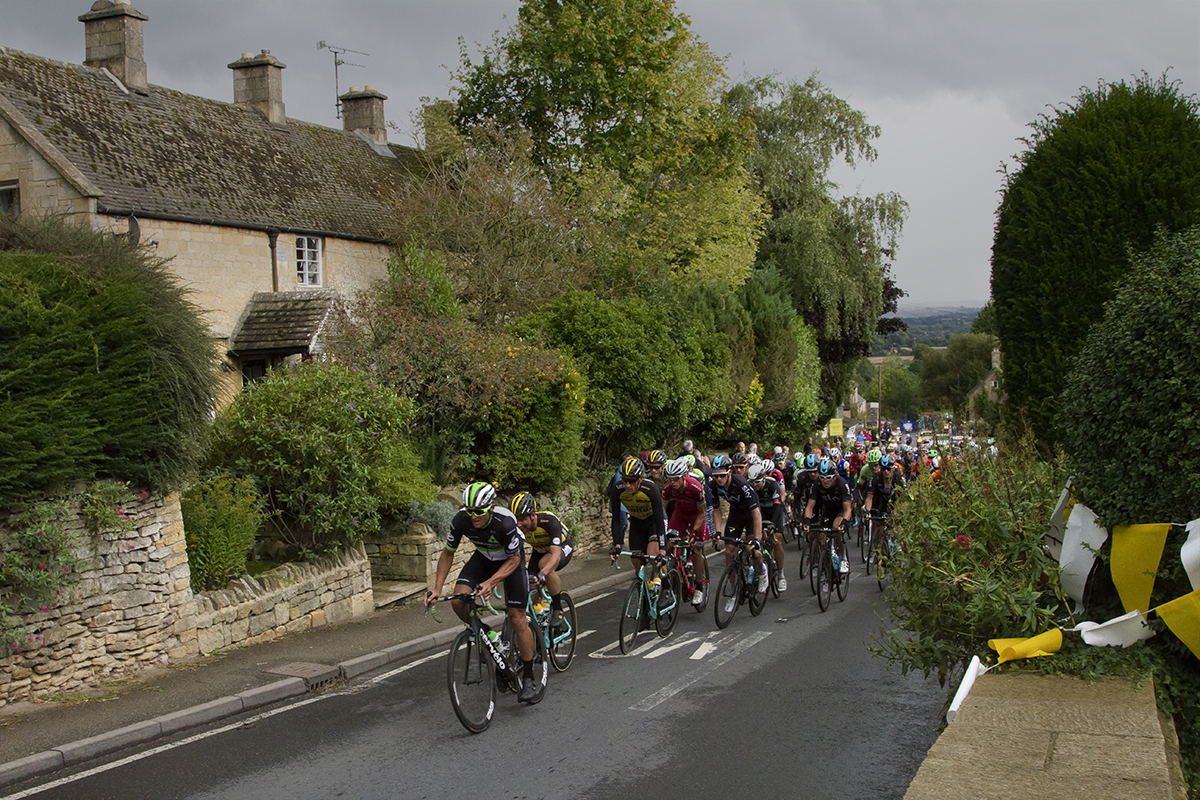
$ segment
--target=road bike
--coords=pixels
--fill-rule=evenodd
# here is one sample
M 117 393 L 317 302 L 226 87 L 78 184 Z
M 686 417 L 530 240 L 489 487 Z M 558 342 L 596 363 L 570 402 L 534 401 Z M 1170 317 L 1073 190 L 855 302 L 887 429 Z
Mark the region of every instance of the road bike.
M 673 627 L 677 618 L 681 602 L 682 581 L 674 558 L 667 553 L 649 557 L 640 551 L 621 550 L 614 557 L 614 567 L 618 556 L 629 556 L 642 561 L 637 574 L 632 581 L 626 594 L 619 623 L 619 644 L 622 653 L 627 654 L 633 651 L 639 632 L 649 628 L 651 619 L 659 637 L 666 637 Z M 655 582 L 655 567 L 661 567 L 661 577 Z
M 557 626 L 551 626 L 551 598 L 544 585 L 531 576 L 529 598 L 527 602 L 527 614 L 531 619 L 535 619 L 541 632 L 544 646 L 556 671 L 563 672 L 571 665 L 575 654 L 577 635 L 577 621 L 575 605 L 569 593 L 565 590 L 560 592 L 561 616 Z M 504 625 L 504 633 L 510 633 L 511 623 L 506 617 Z
M 519 653 L 509 631 L 507 637 L 489 629 L 480 618 L 484 610 L 496 614 L 503 613 L 473 592 L 463 592 L 437 600 L 460 600 L 469 604 L 468 618 L 463 629 L 453 641 L 447 659 L 447 682 L 452 706 L 461 724 L 472 734 L 480 733 L 488 728 L 494 716 L 497 687 L 502 693 L 511 690 L 519 694 L 522 684 L 522 666 Z M 529 618 L 534 640 L 534 677 L 538 691 L 529 704 L 536 704 L 544 698 L 548 679 L 549 667 L 546 648 L 536 619 Z M 433 611 L 434 620 L 440 622 L 438 615 Z M 433 610 L 432 606 L 426 609 L 427 614 Z
M 848 556 L 846 544 L 840 532 L 828 527 L 812 527 L 813 541 L 819 554 L 813 556 L 816 567 L 809 570 L 814 579 L 819 608 L 823 612 L 827 611 L 832 595 L 835 589 L 840 603 L 847 597 L 850 580 L 850 571 L 841 569 Z
M 722 536 L 717 538 L 738 548 L 735 557 L 726 567 L 717 585 L 714 598 L 714 617 L 718 628 L 723 629 L 729 625 L 738 608 L 744 603 L 748 605 L 753 616 L 758 616 L 764 607 L 767 591 L 758 589 L 757 568 L 747 550 L 748 541 L 739 538 Z M 764 564 L 767 563 L 768 554 L 764 553 Z
M 698 590 L 703 597 L 699 603 L 691 602 L 692 606 L 697 612 L 701 612 L 706 608 L 708 601 L 708 577 L 707 560 L 703 555 L 703 542 L 693 542 L 680 537 L 676 531 L 668 530 L 667 546 L 680 574 L 682 597 L 690 600 Z M 700 573 L 698 576 L 692 553 L 699 553 Z
M 886 514 L 871 516 L 870 525 L 870 535 L 871 543 L 869 557 L 866 570 L 869 576 L 873 568 L 876 573 L 879 590 L 883 591 L 885 587 L 885 580 L 889 566 L 888 562 L 894 555 L 896 551 L 896 546 L 891 534 L 890 525 Z
M 772 596 L 776 598 L 780 596 L 779 580 L 782 576 L 782 571 L 777 565 L 773 555 L 773 538 L 777 530 L 772 522 L 765 519 L 762 523 L 762 544 L 763 558 L 768 570 L 768 587 Z

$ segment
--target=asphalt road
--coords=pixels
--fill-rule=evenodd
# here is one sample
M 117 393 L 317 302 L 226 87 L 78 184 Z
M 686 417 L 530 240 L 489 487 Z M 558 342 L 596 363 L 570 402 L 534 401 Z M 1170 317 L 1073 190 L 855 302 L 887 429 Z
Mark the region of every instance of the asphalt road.
M 615 645 L 620 591 L 591 598 L 579 608 L 580 650 L 567 673 L 552 673 L 545 701 L 534 707 L 518 707 L 512 694 L 501 694 L 491 729 L 473 737 L 460 726 L 448 702 L 443 651 L 370 676 L 353 684 L 196 731 L 155 747 L 125 752 L 9 790 L 8 797 L 83 798 L 447 798 L 483 794 L 496 798 L 695 798 L 698 794 L 725 797 L 749 790 L 788 798 L 900 798 L 936 737 L 944 694 L 935 681 L 909 676 L 869 656 L 865 647 L 886 613 L 875 584 L 858 573 L 846 600 L 822 615 L 806 584 L 793 580 L 791 590 L 754 619 L 743 606 L 726 631 L 716 631 L 710 608 L 700 615 L 686 607 L 670 638 L 643 633 L 635 653 L 623 657 Z

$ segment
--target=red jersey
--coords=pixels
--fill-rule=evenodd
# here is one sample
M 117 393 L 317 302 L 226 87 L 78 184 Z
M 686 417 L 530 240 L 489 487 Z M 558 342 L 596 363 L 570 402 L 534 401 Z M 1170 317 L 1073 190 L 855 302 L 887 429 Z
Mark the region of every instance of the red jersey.
M 667 482 L 662 493 L 664 503 L 670 500 L 675 501 L 667 527 L 685 537 L 693 536 L 704 541 L 708 538 L 707 525 L 704 512 L 706 508 L 704 488 L 702 484 L 690 475 L 684 475 L 684 488 L 678 490 L 672 480 Z M 693 527 L 698 513 L 701 518 L 701 528 L 693 534 Z

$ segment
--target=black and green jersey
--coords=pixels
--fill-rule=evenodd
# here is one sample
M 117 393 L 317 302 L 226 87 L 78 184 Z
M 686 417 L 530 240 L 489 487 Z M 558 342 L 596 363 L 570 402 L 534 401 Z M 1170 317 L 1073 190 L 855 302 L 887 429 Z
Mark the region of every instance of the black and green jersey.
M 446 550 L 455 551 L 464 537 L 471 541 L 479 553 L 489 560 L 502 561 L 516 555 L 524 557 L 524 537 L 517 524 L 515 516 L 507 509 L 495 505 L 492 511 L 489 523 L 481 528 L 475 528 L 471 521 L 471 517 L 464 509 L 459 511 L 452 520 L 446 544 Z

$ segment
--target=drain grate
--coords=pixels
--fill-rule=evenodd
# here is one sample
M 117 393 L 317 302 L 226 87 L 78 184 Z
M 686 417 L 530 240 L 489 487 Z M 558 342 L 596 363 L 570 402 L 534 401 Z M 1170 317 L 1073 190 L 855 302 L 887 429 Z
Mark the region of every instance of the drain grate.
M 307 662 L 293 662 L 280 666 L 264 670 L 264 672 L 292 677 L 302 678 L 305 682 L 307 691 L 318 690 L 327 686 L 340 677 L 340 669 L 336 666 Z

